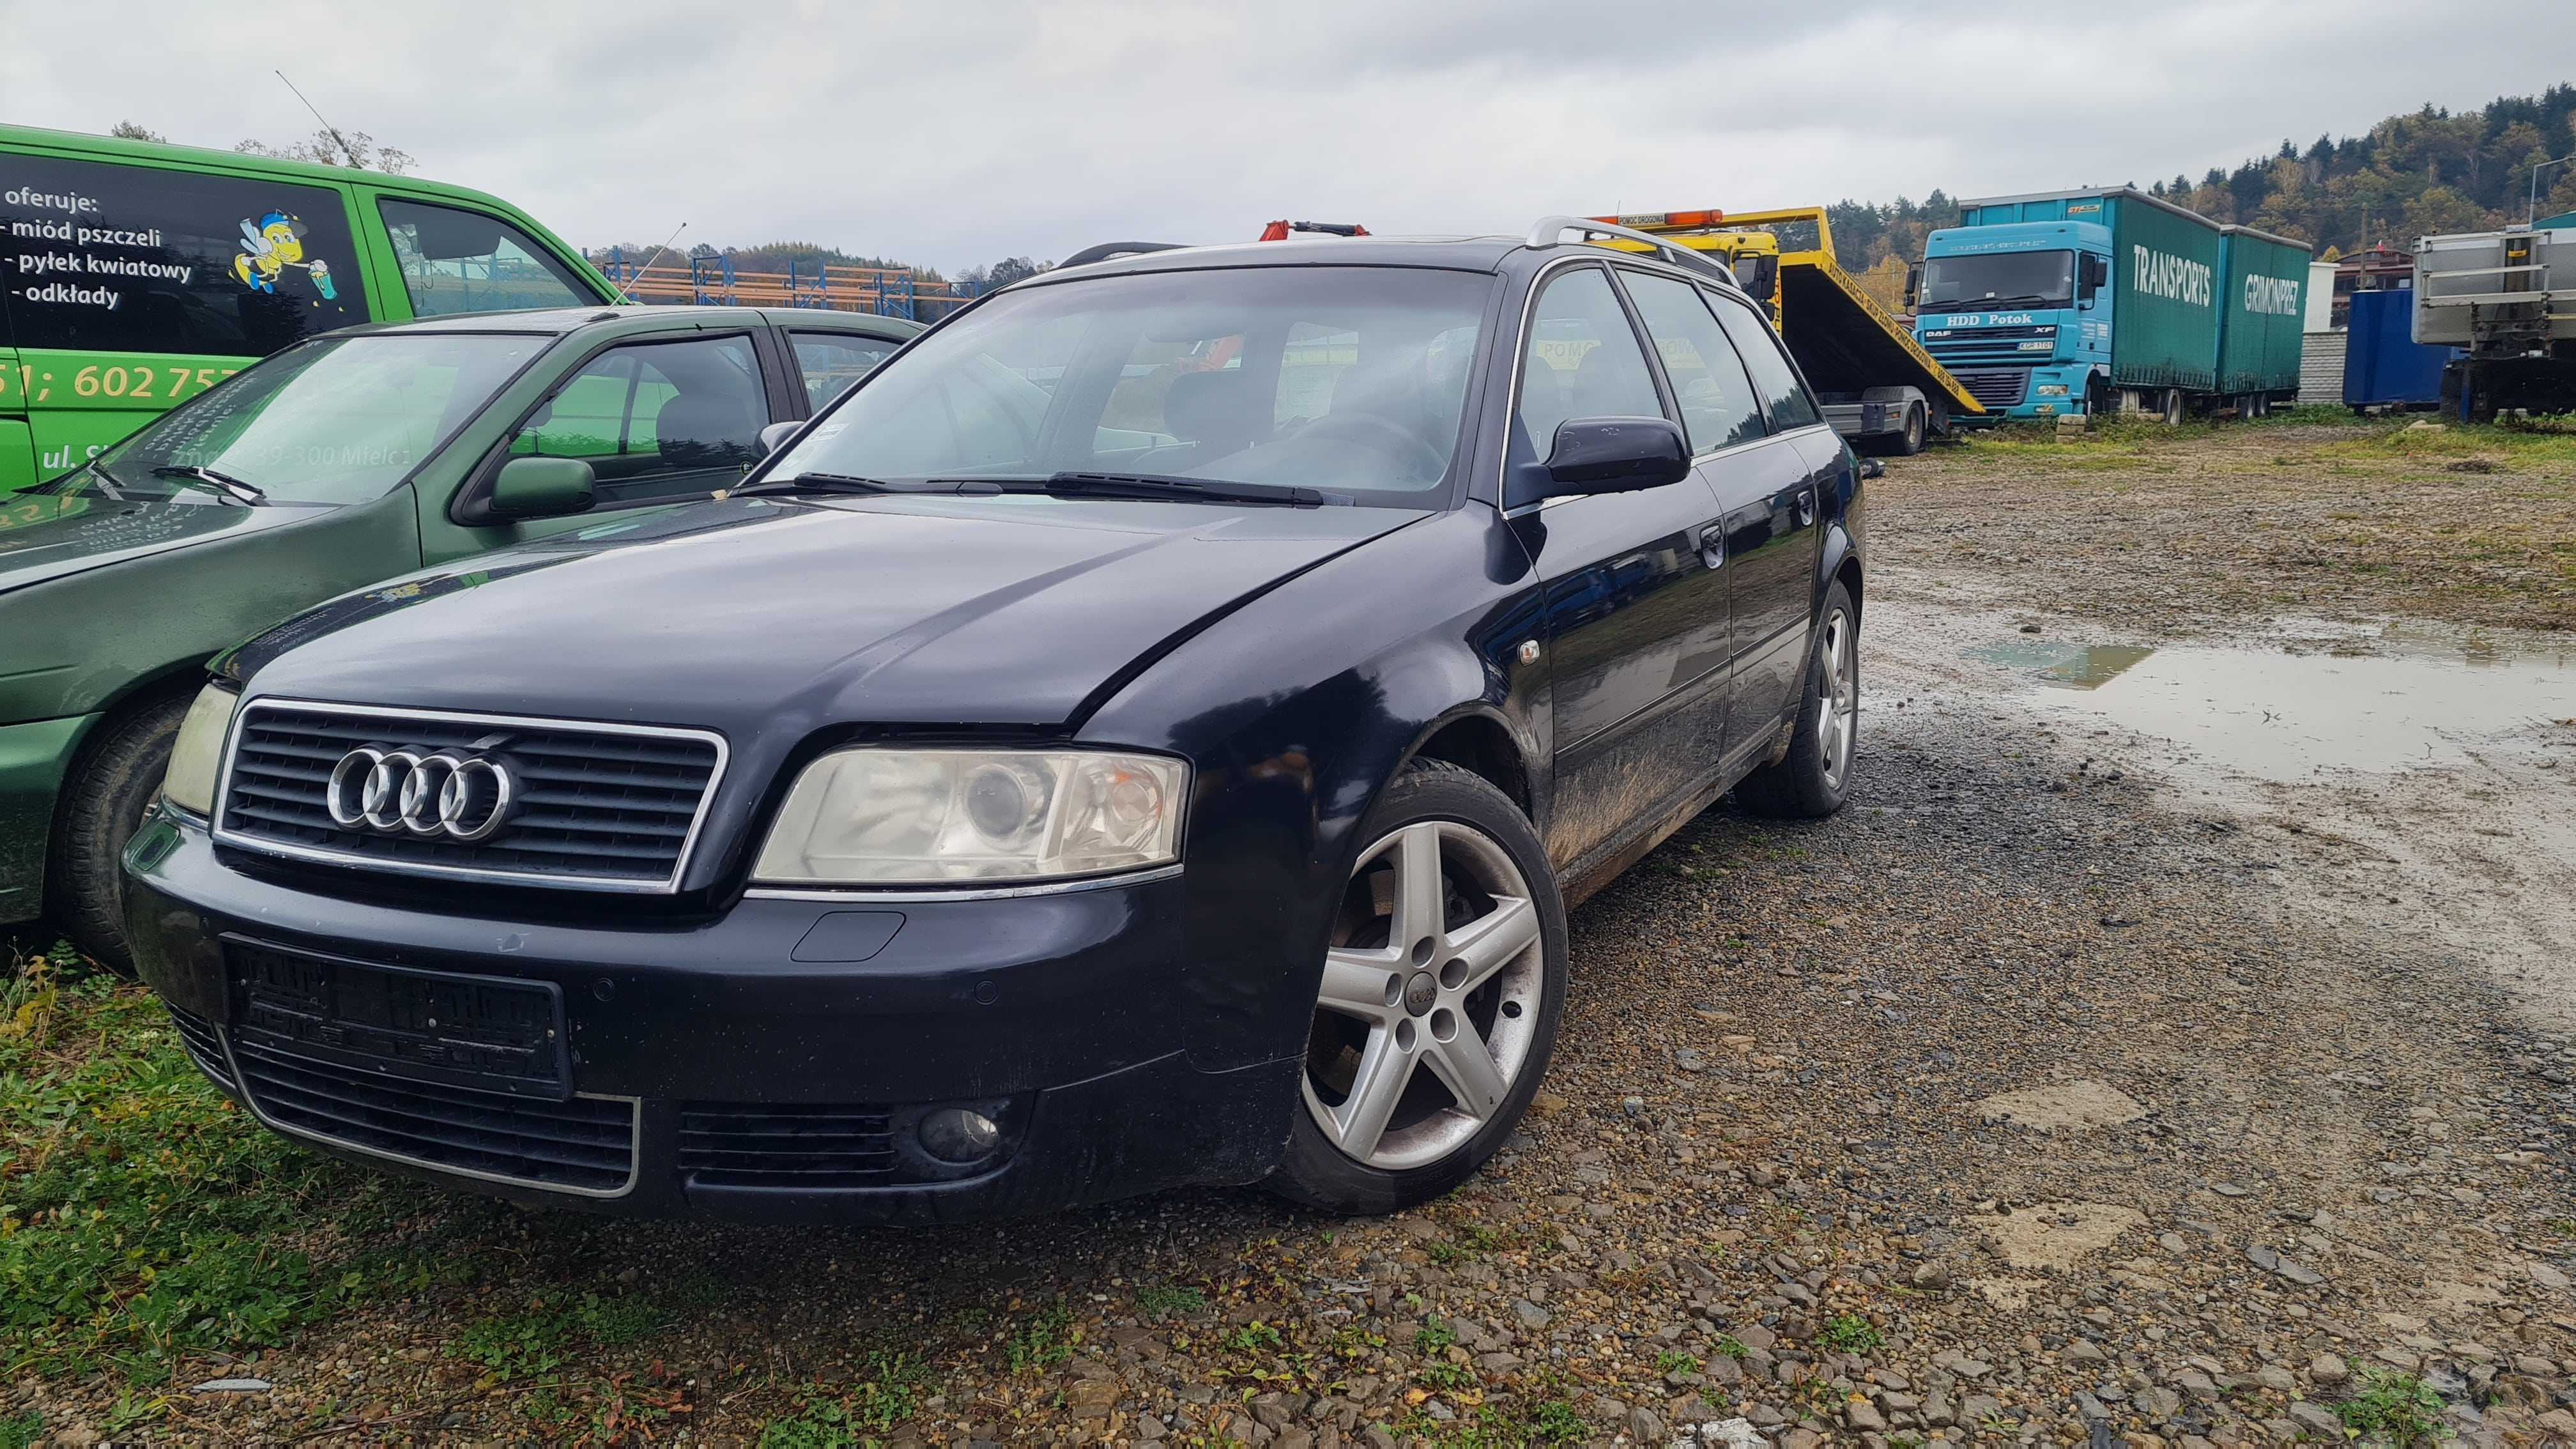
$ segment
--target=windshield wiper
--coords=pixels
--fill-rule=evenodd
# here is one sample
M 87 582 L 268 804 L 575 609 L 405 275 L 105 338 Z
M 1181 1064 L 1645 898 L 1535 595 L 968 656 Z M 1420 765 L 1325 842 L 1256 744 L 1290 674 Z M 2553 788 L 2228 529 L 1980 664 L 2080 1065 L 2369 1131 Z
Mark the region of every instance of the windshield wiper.
M 1920 307 L 1931 310 L 1958 310 L 1969 308 L 1994 309 L 2017 306 L 2043 305 L 2052 307 L 2063 305 L 2060 301 L 2041 294 L 2016 294 L 2005 297 L 1921 303 Z
M 223 496 L 243 505 L 265 504 L 268 498 L 266 491 L 256 485 L 210 468 L 191 465 L 163 465 L 151 469 L 152 476 L 192 480 L 209 485 Z
M 816 472 L 808 472 L 785 478 L 766 479 L 746 487 L 733 490 L 731 496 L 737 497 L 779 493 L 808 492 L 846 494 L 877 494 L 910 491 L 897 484 L 862 476 Z
M 1350 501 L 1347 496 L 1303 487 L 1209 480 L 1182 476 L 1141 473 L 1061 471 L 1040 480 L 1015 479 L 963 480 L 969 482 L 993 482 L 1005 488 L 1036 483 L 1047 493 L 1062 496 L 1251 503 L 1311 508 Z

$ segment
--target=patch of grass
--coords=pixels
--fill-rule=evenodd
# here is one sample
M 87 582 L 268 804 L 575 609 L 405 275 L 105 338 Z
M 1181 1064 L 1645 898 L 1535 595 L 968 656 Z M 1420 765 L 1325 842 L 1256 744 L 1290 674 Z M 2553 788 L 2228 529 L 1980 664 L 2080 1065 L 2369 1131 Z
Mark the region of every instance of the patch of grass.
M 1480 1405 L 1473 1414 L 1443 1423 L 1417 1407 L 1400 1416 L 1392 1426 L 1400 1438 L 1418 1439 L 1439 1449 L 1516 1449 L 1578 1443 L 1592 1437 L 1591 1430 L 1568 1399 L 1557 1396 L 1516 1412 L 1499 1404 Z
M 1655 1362 L 1655 1371 L 1659 1377 L 1676 1373 L 1698 1373 L 1704 1365 L 1697 1356 L 1680 1350 L 1667 1349 L 1658 1353 Z
M 1712 1346 L 1714 1352 L 1724 1357 L 1735 1360 L 1743 1360 L 1750 1354 L 1748 1347 L 1732 1335 L 1720 1335 Z
M 1260 1320 L 1255 1320 L 1238 1327 L 1221 1339 L 1221 1346 L 1233 1352 L 1244 1354 L 1275 1353 L 1285 1348 L 1284 1339 L 1277 1327 Z
M 2439 1422 L 2445 1406 L 2441 1395 L 2414 1375 L 2364 1370 L 2358 1395 L 2335 1409 L 2340 1420 L 2366 1439 L 2375 1436 L 2400 1449 L 2448 1437 L 2448 1429 Z
M 757 1442 L 765 1449 L 840 1449 L 858 1444 L 868 1436 L 884 1434 L 918 1415 L 925 1391 L 936 1383 L 936 1374 L 926 1362 L 908 1353 L 876 1351 L 867 1356 L 859 1378 L 843 1389 L 811 1383 L 797 1395 L 793 1413 L 767 1421 Z
M 2576 1217 L 2562 1216 L 2550 1220 L 2548 1225 L 2551 1230 L 2563 1236 L 2576 1237 Z
M 1034 1313 L 1013 1331 L 1006 1343 L 1006 1354 L 1009 1366 L 1014 1373 L 1056 1365 L 1070 1359 L 1079 1334 L 1072 1328 L 1070 1308 L 1060 1299 Z
M 1458 1338 L 1453 1327 L 1443 1320 L 1433 1318 L 1417 1331 L 1415 1337 L 1415 1347 L 1417 1351 L 1426 1354 L 1436 1354 L 1455 1344 Z
M 184 1053 L 160 1003 L 146 990 L 80 971 L 76 954 L 61 950 L 13 964 L 0 981 L 0 1369 L 54 1375 L 120 1367 L 131 1381 L 164 1377 L 175 1354 L 275 1346 L 290 1331 L 378 1290 L 426 1283 L 439 1277 L 435 1255 L 418 1246 L 368 1252 L 362 1236 L 419 1209 L 423 1190 L 346 1168 L 257 1127 L 214 1091 Z
M 43 1437 L 44 1429 L 43 1416 L 38 1411 L 30 1410 L 0 1418 L 0 1449 L 29 1449 Z
M 1159 1284 L 1139 1289 L 1134 1300 L 1140 1314 L 1150 1319 L 1160 1320 L 1198 1312 L 1205 1305 L 1205 1295 L 1198 1287 L 1184 1285 Z
M 652 1299 L 639 1294 L 607 1297 L 586 1292 L 557 1306 L 540 1303 L 524 1313 L 489 1319 L 468 1326 L 449 1349 L 450 1355 L 480 1365 L 498 1381 L 526 1380 L 550 1374 L 569 1359 L 579 1344 L 604 1349 L 625 1347 L 646 1338 L 663 1323 L 663 1311 Z
M 1446 1239 L 1432 1241 L 1425 1250 L 1433 1263 L 1442 1266 L 1453 1265 L 1469 1256 L 1468 1249 L 1455 1242 Z
M 1884 1335 L 1865 1318 L 1855 1314 L 1838 1314 L 1828 1319 L 1816 1339 L 1821 1346 L 1839 1352 L 1862 1354 L 1873 1352 L 1884 1345 Z

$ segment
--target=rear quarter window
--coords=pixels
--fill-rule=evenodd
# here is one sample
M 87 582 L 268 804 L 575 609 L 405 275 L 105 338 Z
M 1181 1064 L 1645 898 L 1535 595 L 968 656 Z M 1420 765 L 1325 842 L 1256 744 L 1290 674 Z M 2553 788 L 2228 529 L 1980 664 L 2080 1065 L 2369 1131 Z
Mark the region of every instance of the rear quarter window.
M 332 188 L 122 164 L 0 154 L 0 302 L 16 345 L 24 348 L 263 357 L 311 334 L 369 320 L 369 309 L 342 195 Z

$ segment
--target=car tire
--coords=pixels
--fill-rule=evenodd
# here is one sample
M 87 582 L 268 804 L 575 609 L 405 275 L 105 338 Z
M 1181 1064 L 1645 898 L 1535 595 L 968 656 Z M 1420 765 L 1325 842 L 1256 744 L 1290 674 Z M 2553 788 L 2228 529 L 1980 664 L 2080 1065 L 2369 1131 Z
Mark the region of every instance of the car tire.
M 1738 803 L 1754 814 L 1777 818 L 1824 818 L 1840 810 L 1848 799 L 1851 765 L 1856 748 L 1859 693 L 1858 637 L 1859 615 L 1845 586 L 1837 581 L 1828 590 L 1804 682 L 1790 746 L 1784 757 L 1757 769 L 1734 788 Z
M 132 977 L 134 969 L 124 933 L 122 853 L 159 792 L 178 730 L 192 700 L 180 694 L 149 704 L 106 723 L 75 764 L 58 807 L 47 873 L 50 914 L 61 931 L 88 957 L 120 976 Z
M 1511 799 L 1479 776 L 1443 761 L 1415 760 L 1390 782 L 1362 825 L 1364 842 L 1334 920 L 1288 1144 L 1266 1187 L 1300 1205 L 1344 1215 L 1389 1214 L 1438 1197 L 1468 1178 L 1509 1138 L 1545 1076 L 1561 1017 L 1566 984 L 1567 931 L 1560 891 L 1537 833 Z M 1428 869 L 1438 872 L 1438 915 L 1413 907 Z

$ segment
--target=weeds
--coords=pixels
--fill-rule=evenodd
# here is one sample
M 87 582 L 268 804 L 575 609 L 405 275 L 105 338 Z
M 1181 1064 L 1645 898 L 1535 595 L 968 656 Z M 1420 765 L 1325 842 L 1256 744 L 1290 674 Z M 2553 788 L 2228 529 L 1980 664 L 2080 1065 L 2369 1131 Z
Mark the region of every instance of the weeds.
M 1078 1331 L 1072 1328 L 1070 1308 L 1060 1299 L 1035 1313 L 1011 1334 L 1006 1344 L 1006 1354 L 1010 1370 L 1015 1373 L 1052 1366 L 1067 1361 L 1072 1356 L 1074 1343 L 1079 1341 Z
M 1457 1336 L 1453 1326 L 1435 1317 L 1415 1332 L 1415 1347 L 1417 1351 L 1426 1355 L 1439 1353 L 1457 1342 Z
M 1719 1355 L 1731 1359 L 1740 1361 L 1746 1358 L 1750 1351 L 1746 1345 L 1731 1335 L 1719 1335 L 1713 1346 L 1713 1351 Z
M 1181 1285 L 1155 1285 L 1137 1290 L 1135 1303 L 1139 1313 L 1150 1319 L 1161 1320 L 1198 1312 L 1205 1304 L 1205 1294 L 1196 1287 Z
M 1816 1340 L 1821 1346 L 1839 1352 L 1858 1354 L 1874 1352 L 1885 1343 L 1884 1335 L 1866 1319 L 1856 1314 L 1838 1314 L 1828 1319 Z
M 2363 1371 L 2360 1394 L 2336 1408 L 2337 1416 L 2350 1428 L 2366 1439 L 2376 1436 L 2398 1449 L 2448 1437 L 2440 1421 L 2445 1405 L 2441 1395 L 2416 1376 L 2380 1371 Z
M 1478 1384 L 1478 1377 L 1469 1366 L 1440 1359 L 1425 1365 L 1418 1375 L 1421 1383 L 1433 1389 L 1451 1391 L 1473 1388 Z
M 1704 1365 L 1697 1356 L 1683 1351 L 1668 1349 L 1658 1353 L 1655 1362 L 1655 1370 L 1658 1376 L 1667 1376 L 1678 1373 L 1698 1373 Z

